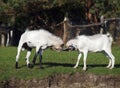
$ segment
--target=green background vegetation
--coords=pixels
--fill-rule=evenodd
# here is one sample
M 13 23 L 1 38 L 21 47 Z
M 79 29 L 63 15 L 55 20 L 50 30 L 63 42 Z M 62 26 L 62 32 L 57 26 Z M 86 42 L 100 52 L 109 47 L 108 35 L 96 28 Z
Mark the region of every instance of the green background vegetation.
M 40 15 L 42 19 L 46 22 L 48 26 L 53 24 L 50 23 L 54 23 L 55 24 L 61 22 L 66 14 L 68 14 L 69 18 L 74 20 L 75 19 L 79 20 L 80 21 L 81 19 L 85 20 L 86 18 L 85 13 L 88 11 L 94 14 L 97 12 L 97 16 L 100 17 L 101 15 L 105 15 L 105 17 L 119 17 L 120 15 L 120 0 L 4 0 L 0 0 L 0 20 L 9 25 L 17 28 L 17 30 L 24 31 L 25 27 L 31 23 L 31 20 L 35 25 L 37 24 L 36 19 L 35 21 L 37 15 Z M 86 5 L 88 1 L 89 1 L 94 4 L 89 8 L 86 7 Z M 10 12 L 12 13 L 9 13 Z

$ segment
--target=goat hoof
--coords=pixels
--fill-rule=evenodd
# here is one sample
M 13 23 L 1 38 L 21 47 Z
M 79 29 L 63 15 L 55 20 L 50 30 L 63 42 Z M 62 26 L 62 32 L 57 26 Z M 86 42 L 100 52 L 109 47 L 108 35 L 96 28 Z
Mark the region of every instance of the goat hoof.
M 75 68 L 77 68 L 77 66 L 72 67 Z
M 86 71 L 86 69 L 84 68 L 81 70 Z
M 108 68 L 110 68 L 110 66 L 105 67 Z
M 17 70 L 18 68 L 18 62 L 16 62 L 15 67 Z
M 113 69 L 113 67 L 108 68 L 111 69 Z
M 87 70 L 83 69 L 81 70 L 85 71 Z
M 29 68 L 31 68 L 31 64 L 30 63 L 26 66 Z
M 16 70 L 17 69 L 20 68 L 15 66 Z
M 33 68 L 35 66 L 32 64 L 31 63 L 29 68 Z

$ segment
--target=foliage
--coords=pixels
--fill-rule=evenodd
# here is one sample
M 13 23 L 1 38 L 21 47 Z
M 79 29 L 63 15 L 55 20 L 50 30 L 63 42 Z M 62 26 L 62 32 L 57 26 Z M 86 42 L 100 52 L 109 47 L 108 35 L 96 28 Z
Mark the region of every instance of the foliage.
M 90 12 L 95 14 L 96 12 L 100 13 L 98 14 L 99 18 L 101 15 L 105 15 L 105 17 L 119 17 L 120 15 L 120 1 L 118 0 L 94 0 L 94 5 L 90 8 Z M 112 15 L 111 16 L 111 14 L 112 14 Z
M 34 25 L 38 25 L 44 27 L 42 26 L 47 26 L 44 24 L 38 24 L 37 20 L 38 21 L 39 19 L 37 18 L 40 14 L 41 20 L 49 26 L 51 26 L 53 22 L 55 24 L 61 22 L 66 14 L 67 13 L 70 19 L 75 20 L 79 20 L 84 19 L 85 21 L 86 17 L 86 14 L 85 16 L 86 10 L 86 6 L 87 0 L 1 0 L 0 3 L 0 19 L 1 17 L 3 21 L 4 19 L 6 23 L 10 23 L 10 19 L 6 19 L 8 18 L 6 17 L 13 18 L 13 16 L 7 16 L 7 13 L 6 16 L 3 18 L 2 18 L 6 11 L 13 10 L 16 12 L 14 16 L 15 20 L 14 21 L 14 25 L 10 25 L 13 26 L 19 30 L 24 31 L 24 30 L 29 24 L 34 23 Z M 89 7 L 89 11 L 95 14 L 97 11 L 98 15 L 98 16 L 105 15 L 107 17 L 119 17 L 120 15 L 120 1 L 118 0 L 90 0 L 94 2 L 94 3 L 90 9 Z
M 43 52 L 43 65 L 44 69 L 39 69 L 39 60 L 38 58 L 35 67 L 32 69 L 27 68 L 25 58 L 26 51 L 22 52 L 19 60 L 19 65 L 20 69 L 15 69 L 15 57 L 17 49 L 16 47 L 0 47 L 0 77 L 1 75 L 0 80 L 7 80 L 11 78 L 26 79 L 30 79 L 34 78 L 39 79 L 44 78 L 51 75 L 62 73 L 73 73 L 77 72 L 84 73 L 82 70 L 83 64 L 83 58 L 81 58 L 80 63 L 77 69 L 73 69 L 73 67 L 75 64 L 77 59 L 77 55 L 78 55 L 77 51 L 65 52 L 58 52 L 50 50 L 49 49 Z M 115 62 L 115 68 L 111 70 L 104 67 L 108 65 L 108 59 L 101 53 L 90 53 L 89 52 L 87 61 L 88 69 L 85 73 L 99 74 L 103 74 L 119 75 L 120 73 L 120 67 L 119 69 L 120 63 L 119 56 L 120 54 L 119 49 L 120 51 L 120 46 L 115 46 L 117 45 L 113 46 L 113 53 L 115 56 L 116 57 Z M 33 56 L 35 52 L 33 49 L 32 54 L 30 58 L 30 61 L 32 61 Z

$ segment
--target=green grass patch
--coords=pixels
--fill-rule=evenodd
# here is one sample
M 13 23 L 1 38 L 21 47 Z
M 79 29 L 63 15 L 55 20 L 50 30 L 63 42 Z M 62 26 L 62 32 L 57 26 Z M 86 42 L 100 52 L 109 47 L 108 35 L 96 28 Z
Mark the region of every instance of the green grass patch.
M 59 52 L 53 51 L 48 49 L 43 52 L 43 69 L 39 69 L 39 59 L 37 58 L 36 64 L 33 69 L 31 69 L 27 68 L 25 59 L 26 51 L 23 51 L 20 56 L 19 63 L 19 65 L 20 69 L 15 69 L 15 60 L 17 48 L 15 47 L 0 47 L 0 80 L 5 80 L 9 79 L 13 77 L 20 79 L 33 79 L 31 78 L 41 79 L 47 77 L 51 75 L 62 73 L 76 73 L 74 72 L 86 73 L 101 74 L 99 75 L 104 74 L 119 75 L 120 73 L 120 46 L 118 46 L 114 45 L 112 48 L 113 53 L 116 59 L 115 60 L 115 68 L 111 70 L 110 70 L 104 67 L 106 67 L 108 63 L 108 59 L 101 53 L 90 53 L 88 54 L 87 63 L 88 70 L 86 72 L 82 71 L 83 63 L 83 58 L 81 58 L 79 66 L 77 69 L 73 69 L 73 67 L 75 64 L 77 59 L 78 53 L 77 51 L 65 52 Z M 33 56 L 35 52 L 35 49 L 33 49 L 32 54 L 30 58 L 30 61 L 32 61 Z

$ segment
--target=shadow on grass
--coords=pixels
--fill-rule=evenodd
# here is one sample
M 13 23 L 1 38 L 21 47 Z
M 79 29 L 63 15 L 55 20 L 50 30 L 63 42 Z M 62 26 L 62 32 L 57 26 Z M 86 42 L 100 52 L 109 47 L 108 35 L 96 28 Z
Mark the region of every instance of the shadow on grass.
M 48 63 L 43 63 L 43 65 L 48 65 L 45 67 L 51 67 L 58 66 L 69 67 L 73 67 L 75 65 L 73 64 L 66 63 L 62 63 L 50 62 L 46 62 Z
M 44 67 L 50 67 L 59 66 L 68 67 L 72 67 L 76 64 L 63 63 L 50 62 L 46 62 L 42 64 L 44 65 L 48 65 Z M 106 64 L 88 64 L 87 67 L 106 67 L 108 65 Z M 120 64 L 115 64 L 115 68 L 120 68 Z M 82 65 L 77 66 L 79 67 L 83 67 L 83 63 Z M 39 65 L 37 62 L 35 65 Z
M 27 65 L 18 65 L 20 66 L 16 69 L 20 69 L 26 67 L 27 67 Z
M 86 66 L 91 67 L 106 67 L 108 65 L 106 64 L 96 64 L 92 65 L 94 64 L 90 64 Z M 114 68 L 115 67 L 116 68 L 120 68 L 120 64 L 115 64 Z
M 58 66 L 68 67 L 72 67 L 76 64 L 63 63 L 49 62 L 44 62 L 43 64 L 42 62 L 43 68 L 55 67 Z M 87 66 L 88 68 L 101 67 L 106 67 L 108 65 L 106 64 L 88 64 Z M 120 68 L 120 64 L 115 64 L 115 68 Z M 19 66 L 19 69 L 24 67 L 28 67 L 25 65 L 21 65 L 23 66 Z M 37 66 L 39 67 L 39 63 L 36 63 L 34 66 L 34 67 Z M 82 65 L 79 65 L 78 68 L 81 67 L 83 67 L 83 63 Z

